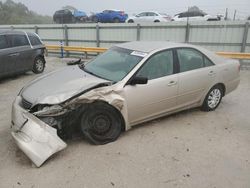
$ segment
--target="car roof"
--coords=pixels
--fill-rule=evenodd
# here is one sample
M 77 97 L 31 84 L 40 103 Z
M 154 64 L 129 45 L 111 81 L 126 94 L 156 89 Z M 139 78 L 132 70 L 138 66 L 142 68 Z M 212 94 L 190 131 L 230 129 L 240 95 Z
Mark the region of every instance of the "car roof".
M 0 34 L 25 34 L 25 32 L 24 31 L 20 31 L 8 30 L 1 30 L 0 28 Z
M 124 43 L 116 45 L 115 46 L 132 50 L 137 51 L 146 52 L 144 53 L 149 53 L 155 50 L 174 48 L 181 47 L 195 47 L 192 45 L 187 44 L 183 43 L 179 43 L 164 41 L 136 41 L 132 42 Z
M 24 35 L 22 34 L 27 35 L 25 34 L 30 35 L 37 35 L 33 32 L 27 32 L 23 31 L 9 30 L 0 29 L 0 33 L 1 35 L 6 34 L 4 35 L 12 34 L 12 35 L 17 34 L 21 34 Z
M 149 53 L 167 49 L 176 48 L 182 48 L 184 47 L 196 49 L 204 54 L 208 57 L 216 64 L 223 62 L 226 59 L 222 57 L 221 57 L 210 51 L 202 47 L 189 44 L 185 43 L 179 43 L 164 41 L 136 41 L 132 42 L 129 42 L 116 45 L 114 46 L 140 52 Z

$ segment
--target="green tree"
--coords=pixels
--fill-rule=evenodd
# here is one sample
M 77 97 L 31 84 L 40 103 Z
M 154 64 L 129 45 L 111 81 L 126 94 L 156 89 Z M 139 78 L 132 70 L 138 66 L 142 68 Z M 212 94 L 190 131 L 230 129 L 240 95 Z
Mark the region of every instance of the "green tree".
M 53 21 L 52 17 L 48 16 L 43 16 L 38 14 L 34 12 L 29 10 L 24 4 L 20 3 L 15 3 L 14 1 L 10 0 L 6 0 L 4 3 L 0 1 L 0 23 L 1 25 L 8 24 L 42 24 L 53 23 Z

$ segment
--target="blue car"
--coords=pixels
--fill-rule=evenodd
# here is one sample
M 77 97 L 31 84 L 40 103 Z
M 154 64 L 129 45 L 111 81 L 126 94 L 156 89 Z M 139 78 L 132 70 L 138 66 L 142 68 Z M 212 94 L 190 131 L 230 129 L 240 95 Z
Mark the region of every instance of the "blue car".
M 92 18 L 92 21 L 96 23 L 98 22 L 105 23 L 124 23 L 128 17 L 128 15 L 123 12 L 125 11 L 113 10 L 104 10 L 103 12 L 95 14 Z

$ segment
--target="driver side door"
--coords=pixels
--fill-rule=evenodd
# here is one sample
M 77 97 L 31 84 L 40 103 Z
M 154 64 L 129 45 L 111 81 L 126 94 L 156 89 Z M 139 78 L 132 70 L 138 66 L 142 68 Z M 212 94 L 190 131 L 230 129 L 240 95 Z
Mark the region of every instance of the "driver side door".
M 172 50 L 166 50 L 157 53 L 151 56 L 144 64 L 134 76 L 147 77 L 148 79 L 148 83 L 143 85 L 126 85 L 124 89 L 127 103 L 128 117 L 129 123 L 132 125 L 148 120 L 158 117 L 171 110 L 175 108 L 176 104 L 176 100 L 178 89 L 178 79 L 177 74 L 173 74 L 176 72 L 174 64 L 174 56 Z

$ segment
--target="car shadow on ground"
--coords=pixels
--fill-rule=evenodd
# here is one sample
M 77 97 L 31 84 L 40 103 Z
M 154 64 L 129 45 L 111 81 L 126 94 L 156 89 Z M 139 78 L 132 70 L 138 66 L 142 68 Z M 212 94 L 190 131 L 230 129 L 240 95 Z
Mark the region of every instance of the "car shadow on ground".
M 189 114 L 191 115 L 195 115 L 192 113 L 201 112 L 202 112 L 199 107 L 195 107 L 197 108 L 192 108 L 178 112 L 168 115 L 145 122 L 134 126 L 129 130 L 126 132 L 129 132 L 135 130 L 143 128 L 141 127 L 155 126 L 155 122 L 167 121 L 173 118 L 180 118 L 185 116 Z M 204 113 L 206 113 L 205 111 Z

